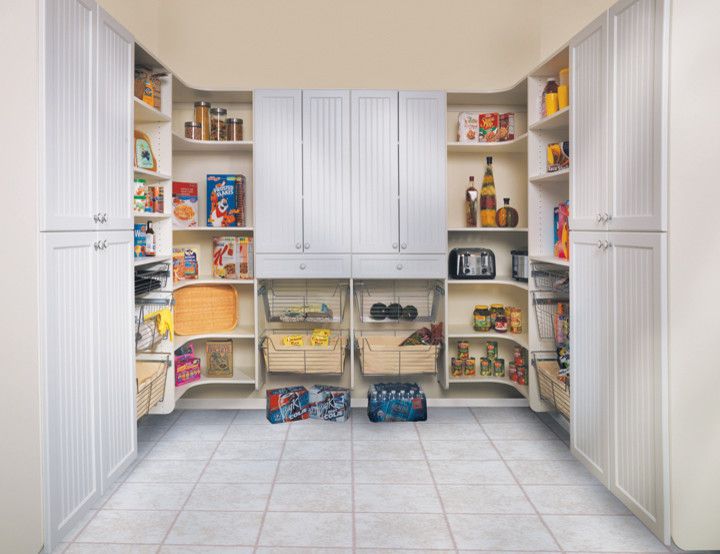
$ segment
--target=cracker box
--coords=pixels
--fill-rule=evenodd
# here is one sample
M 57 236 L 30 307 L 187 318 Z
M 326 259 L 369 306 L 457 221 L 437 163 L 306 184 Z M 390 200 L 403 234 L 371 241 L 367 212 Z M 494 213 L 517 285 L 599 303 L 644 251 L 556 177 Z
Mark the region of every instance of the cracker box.
M 458 142 L 463 143 L 477 143 L 479 130 L 478 121 L 478 113 L 460 112 L 458 118 Z
M 417 383 L 378 383 L 370 386 L 368 392 L 368 418 L 373 422 L 420 421 L 427 421 L 427 404 L 425 394 Z
M 350 412 L 351 393 L 349 389 L 339 387 L 323 385 L 315 385 L 309 389 L 309 396 L 310 418 L 331 421 L 345 421 L 349 418 Z
M 239 261 L 237 240 L 234 236 L 213 237 L 213 250 L 212 273 L 213 277 L 224 279 L 239 279 Z
M 253 279 L 254 271 L 253 241 L 252 237 L 237 237 L 238 274 L 240 279 Z
M 499 121 L 498 142 L 511 141 L 515 139 L 515 114 L 511 112 L 499 114 Z
M 492 113 L 485 113 L 479 114 L 478 119 L 479 130 L 478 141 L 481 142 L 496 142 L 498 139 L 499 119 L 499 115 L 496 111 Z
M 292 386 L 288 387 L 275 389 L 270 389 L 266 391 L 266 416 L 269 422 L 274 424 L 279 423 L 303 420 L 309 418 L 309 394 L 307 389 L 303 386 Z
M 217 174 L 207 174 L 207 226 L 212 227 L 241 227 L 245 225 L 244 217 L 245 213 L 244 206 L 245 196 L 244 192 L 245 186 L 245 178 L 241 175 Z
M 194 227 L 198 227 L 198 187 L 197 183 L 191 182 L 176 182 L 174 181 L 172 185 L 173 211 L 173 226 L 183 228 Z

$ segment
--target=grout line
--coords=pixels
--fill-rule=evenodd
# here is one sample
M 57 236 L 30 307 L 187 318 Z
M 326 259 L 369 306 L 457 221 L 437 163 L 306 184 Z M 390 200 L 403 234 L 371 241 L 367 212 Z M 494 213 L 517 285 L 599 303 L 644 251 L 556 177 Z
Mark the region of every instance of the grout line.
M 274 473 L 264 510 L 262 515 L 255 542 L 253 546 L 253 552 L 256 552 L 259 547 L 259 543 L 263 530 L 266 518 L 267 515 L 277 479 L 285 450 L 290 432 L 293 423 L 291 422 L 286 424 L 284 423 L 281 424 L 289 426 L 286 430 L 280 453 L 277 462 L 276 469 Z

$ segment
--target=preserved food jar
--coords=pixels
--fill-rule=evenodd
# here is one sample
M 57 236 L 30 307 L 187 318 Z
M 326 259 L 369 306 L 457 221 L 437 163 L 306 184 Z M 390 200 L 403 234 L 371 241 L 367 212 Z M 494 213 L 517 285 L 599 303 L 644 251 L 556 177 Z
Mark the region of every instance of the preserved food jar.
M 189 121 L 185 123 L 185 138 L 195 140 L 202 140 L 202 127 L 200 123 L 193 121 Z
M 243 141 L 243 120 L 239 118 L 227 118 L 226 123 L 226 139 L 229 141 Z
M 496 222 L 498 227 L 517 227 L 519 220 L 519 216 L 517 210 L 510 206 L 510 198 L 503 198 L 504 205 L 497 211 L 497 215 Z
M 224 108 L 210 108 L 210 140 L 218 141 L 222 141 L 226 140 L 226 124 L 225 119 L 228 111 Z
M 496 209 L 497 211 L 496 194 L 492 164 L 492 157 L 486 157 L 487 165 L 480 193 L 480 215 L 482 227 L 496 227 Z
M 210 140 L 210 110 L 211 106 L 209 102 L 199 101 L 194 103 L 194 121 L 200 124 L 201 128 L 201 140 Z
M 486 305 L 476 305 L 473 314 L 473 327 L 475 331 L 482 332 L 489 332 L 492 328 L 492 323 L 490 317 L 490 311 Z

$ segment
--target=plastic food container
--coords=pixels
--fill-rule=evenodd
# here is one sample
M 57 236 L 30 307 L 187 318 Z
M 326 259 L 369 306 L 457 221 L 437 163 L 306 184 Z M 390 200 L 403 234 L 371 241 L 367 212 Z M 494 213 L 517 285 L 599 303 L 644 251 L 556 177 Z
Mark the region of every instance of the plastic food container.
M 202 125 L 199 123 L 193 121 L 185 122 L 185 138 L 195 140 L 202 140 Z
M 209 102 L 199 101 L 194 103 L 194 121 L 200 124 L 201 128 L 201 140 L 210 140 L 210 110 L 211 106 Z
M 226 137 L 228 141 L 243 141 L 243 120 L 239 118 L 227 118 L 226 123 Z
M 225 119 L 227 114 L 227 110 L 223 108 L 210 108 L 210 140 L 221 141 L 226 140 L 226 124 Z

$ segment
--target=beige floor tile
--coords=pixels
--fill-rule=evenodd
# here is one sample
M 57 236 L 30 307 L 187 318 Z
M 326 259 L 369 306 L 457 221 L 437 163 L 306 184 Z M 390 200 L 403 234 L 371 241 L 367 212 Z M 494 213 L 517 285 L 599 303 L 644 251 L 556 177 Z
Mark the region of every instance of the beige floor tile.
M 213 457 L 213 460 L 278 460 L 282 451 L 284 442 L 280 441 L 230 441 L 226 440 L 220 443 Z
M 353 429 L 353 441 L 360 441 L 385 440 L 392 441 L 397 441 L 418 440 L 419 437 L 414 424 L 405 422 L 399 423 L 375 423 L 368 425 L 356 425 Z
M 537 422 L 538 420 L 535 414 L 529 408 L 513 407 L 506 408 L 502 407 L 478 407 L 470 409 L 476 417 L 480 424 L 493 423 L 508 423 L 532 421 Z
M 422 461 L 425 457 L 420 442 L 416 440 L 406 441 L 372 440 L 368 441 L 364 440 L 353 440 L 353 456 L 355 460 L 364 460 L 368 461 L 381 460 L 394 460 L 398 461 L 407 460 Z
M 160 545 L 136 545 L 106 544 L 75 543 L 68 546 L 63 554 L 155 554 Z
M 434 485 L 404 485 L 391 484 L 377 485 L 355 484 L 355 512 L 385 512 L 408 513 L 442 513 L 442 508 Z
M 302 461 L 284 460 L 280 462 L 276 483 L 303 484 L 351 484 L 351 461 L 314 461 L 310 463 Z
M 494 444 L 497 449 L 505 460 L 530 460 L 534 461 L 557 460 L 570 460 L 574 458 L 566 444 L 559 440 L 544 440 L 540 441 L 530 440 L 495 440 Z
M 180 510 L 190 494 L 194 484 L 188 483 L 123 483 L 104 505 L 104 509 L 157 510 Z
M 186 442 L 203 441 L 220 441 L 223 437 L 230 423 L 218 425 L 216 424 L 199 424 L 183 425 L 175 424 L 163 437 L 161 442 L 176 441 Z
M 466 515 L 450 514 L 448 518 L 454 538 L 459 549 L 475 549 L 496 551 L 513 550 L 536 550 L 559 551 L 558 547 L 538 516 L 532 515 Z
M 295 441 L 288 440 L 285 446 L 282 456 L 282 460 L 304 460 L 308 461 L 319 460 L 351 460 L 351 442 L 348 440 L 344 441 L 336 440 L 317 440 Z
M 503 461 L 480 461 L 476 462 L 464 461 L 430 461 L 429 464 L 436 482 L 439 484 L 515 484 L 513 477 Z
M 268 460 L 264 461 L 235 461 L 211 460 L 208 464 L 200 480 L 203 483 L 229 483 L 233 484 L 254 483 L 271 483 L 275 476 L 277 462 Z
M 442 424 L 427 423 L 416 425 L 421 441 L 445 440 L 450 441 L 487 441 L 487 437 L 480 426 L 476 424 Z
M 273 488 L 268 510 L 272 511 L 307 512 L 331 512 L 336 513 L 352 511 L 352 486 L 348 484 L 337 485 L 327 484 L 314 486 L 305 484 L 288 484 L 276 483 Z
M 346 548 L 352 546 L 352 514 L 346 513 L 322 513 L 268 512 L 266 516 L 259 542 L 259 546 L 323 547 L 341 547 Z
M 663 546 L 647 528 L 634 516 L 594 516 L 574 515 L 570 516 L 542 516 L 564 550 L 580 551 L 584 550 L 602 552 L 614 551 L 623 552 L 657 552 L 665 550 Z
M 198 483 L 191 495 L 184 509 L 189 510 L 234 511 L 264 511 L 270 494 L 271 483 L 259 484 L 244 483 L 240 484 L 220 484 Z
M 175 423 L 176 426 L 199 425 L 225 425 L 230 423 L 236 418 L 237 410 L 185 410 Z
M 500 456 L 490 441 L 485 440 L 471 441 L 439 440 L 423 440 L 423 446 L 428 460 L 476 461 L 495 460 L 500 460 Z
M 533 461 L 508 461 L 507 464 L 521 485 L 591 485 L 599 483 L 582 464 L 573 460 L 565 461 L 547 461 L 540 463 Z
M 160 544 L 176 516 L 176 511 L 146 511 L 100 510 L 74 542 L 141 544 Z
M 356 461 L 353 463 L 355 483 L 360 484 L 432 484 L 432 478 L 427 463 L 423 461 Z
M 586 486 L 536 486 L 528 485 L 523 488 L 540 514 L 567 515 L 626 515 L 630 513 L 624 505 L 602 485 Z
M 306 421 L 291 424 L 288 436 L 288 441 L 312 441 L 316 440 L 331 441 L 349 441 L 351 437 L 351 424 L 348 422 L 330 422 Z
M 211 546 L 207 545 L 201 546 L 179 545 L 163 545 L 159 551 L 159 554 L 252 554 L 254 549 L 251 547 L 241 547 Z
M 488 423 L 480 425 L 491 440 L 552 440 L 558 437 L 544 424 L 536 419 L 532 420 L 509 423 Z
M 516 485 L 437 485 L 446 512 L 462 514 L 534 514 L 535 511 L 520 487 Z
M 161 441 L 154 446 L 148 453 L 145 459 L 150 460 L 176 460 L 205 461 L 209 460 L 219 443 L 218 441 L 194 441 L 190 442 L 168 441 Z
M 272 425 L 267 419 L 265 410 L 238 410 L 232 423 L 233 425 L 244 424 L 261 424 Z
M 251 546 L 255 544 L 262 521 L 262 513 L 257 512 L 183 511 L 178 517 L 165 542 L 167 544 L 192 545 L 205 545 L 228 546 L 232 545 L 245 546 Z
M 419 548 L 442 549 L 453 548 L 453 542 L 444 516 L 439 514 L 388 514 L 360 513 L 355 515 L 356 541 L 356 546 L 364 548 L 385 548 L 392 549 L 409 548 Z
M 273 425 L 267 424 L 248 424 L 246 425 L 231 425 L 225 436 L 225 441 L 283 441 L 287 436 L 289 425 L 285 424 L 279 424 Z
M 198 480 L 205 464 L 198 461 L 142 460 L 127 477 L 126 482 L 135 483 L 193 483 Z
M 462 408 L 430 408 L 428 411 L 428 418 L 426 422 L 418 422 L 418 425 L 422 425 L 440 423 L 467 424 L 473 422 L 474 424 L 474 418 L 469 408 L 460 407 Z

